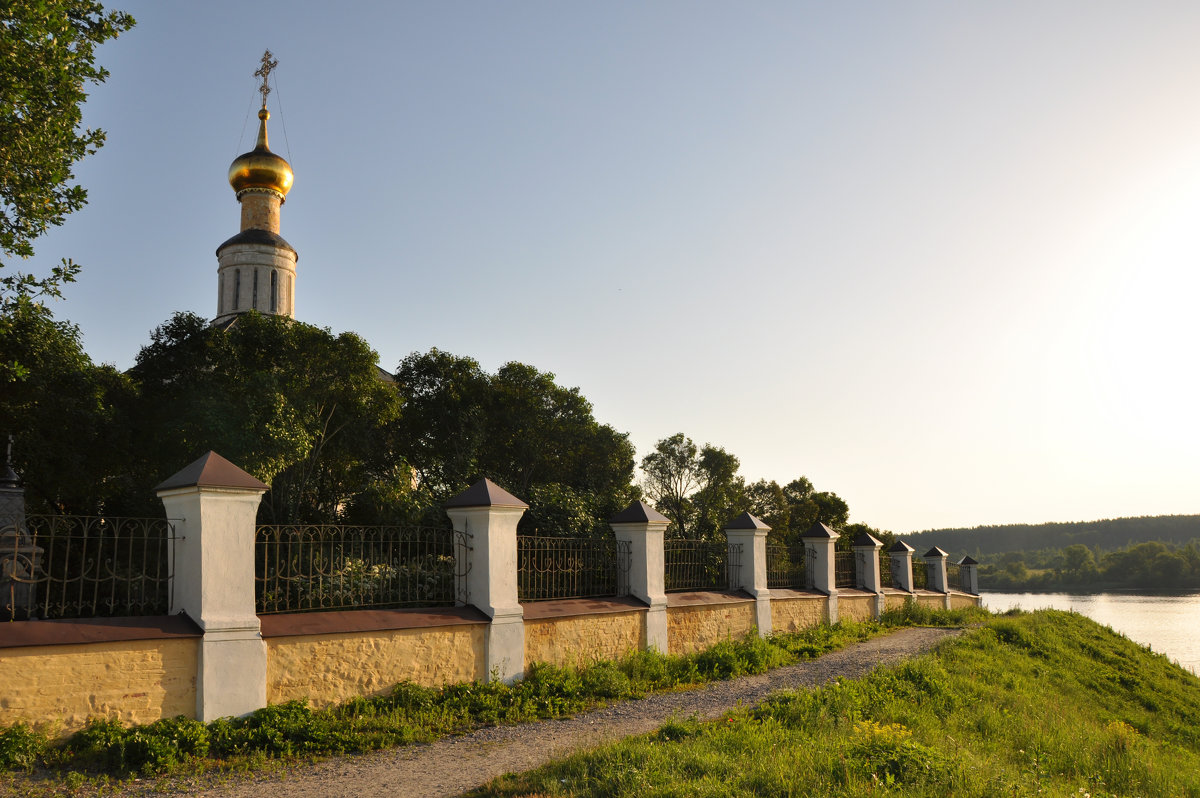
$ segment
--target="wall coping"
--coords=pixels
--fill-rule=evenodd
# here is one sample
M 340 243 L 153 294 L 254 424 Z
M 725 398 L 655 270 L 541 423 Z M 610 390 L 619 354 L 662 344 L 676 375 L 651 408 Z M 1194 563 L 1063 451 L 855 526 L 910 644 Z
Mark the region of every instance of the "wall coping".
M 743 591 L 732 592 L 704 591 L 675 592 L 666 594 L 668 609 L 675 608 L 725 604 L 738 604 L 757 601 L 756 599 Z
M 644 612 L 649 609 L 644 602 L 632 597 L 609 597 L 605 598 L 566 599 L 525 602 L 521 604 L 525 621 L 588 615 L 636 612 Z
M 814 590 L 779 588 L 771 588 L 770 593 L 771 601 L 782 600 L 797 600 L 801 599 L 814 600 L 822 600 L 828 598 L 827 594 L 820 591 Z
M 23 621 L 0 623 L 0 648 L 70 645 L 146 640 L 203 637 L 200 628 L 185 614 L 170 616 L 157 616 Z
M 475 607 L 462 607 L 332 611 L 259 615 L 262 638 L 395 630 L 471 624 L 485 625 L 490 622 L 486 615 Z

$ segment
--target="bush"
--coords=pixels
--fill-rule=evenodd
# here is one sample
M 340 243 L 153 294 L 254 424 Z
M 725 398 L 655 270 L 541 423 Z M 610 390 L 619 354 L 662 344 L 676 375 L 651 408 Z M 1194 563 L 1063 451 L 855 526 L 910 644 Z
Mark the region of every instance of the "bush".
M 48 739 L 45 735 L 34 730 L 25 723 L 19 722 L 13 726 L 6 729 L 0 729 L 0 771 L 32 771 L 41 761 L 48 747 Z

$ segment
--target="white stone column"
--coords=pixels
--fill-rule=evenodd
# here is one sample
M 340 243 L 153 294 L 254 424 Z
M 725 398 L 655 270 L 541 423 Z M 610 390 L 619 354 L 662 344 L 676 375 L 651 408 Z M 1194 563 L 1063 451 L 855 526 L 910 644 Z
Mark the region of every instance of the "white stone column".
M 969 556 L 964 556 L 960 562 L 962 585 L 964 591 L 975 596 L 979 596 L 977 569 L 979 563 Z
M 171 613 L 185 612 L 202 630 L 196 687 L 196 718 L 204 723 L 224 716 L 240 716 L 266 706 L 267 654 L 256 613 L 254 573 L 256 514 L 262 496 L 269 487 L 212 451 L 158 485 L 155 492 L 163 502 L 167 518 L 175 521 L 175 539 L 172 552 L 175 568 Z
M 881 617 L 884 606 L 884 600 L 880 575 L 880 558 L 879 553 L 882 547 L 882 542 L 865 532 L 855 538 L 852 543 L 852 547 L 855 553 L 856 569 L 856 582 L 865 590 L 875 594 L 873 615 L 876 620 Z
M 741 588 L 756 599 L 756 624 L 761 637 L 772 633 L 772 620 L 769 589 L 767 581 L 766 542 L 770 527 L 747 511 L 730 521 L 725 530 L 731 555 L 737 546 L 741 548 L 739 566 L 736 573 L 732 573 L 731 588 Z
M 914 549 L 902 540 L 897 540 L 889 549 L 893 586 L 908 593 L 913 593 L 912 560 Z
M 928 552 L 924 556 L 928 570 L 928 586 L 930 590 L 944 594 L 944 605 L 945 609 L 950 609 L 950 599 L 948 587 L 947 570 L 946 566 L 948 553 L 938 547 L 934 547 Z
M 665 586 L 664 532 L 670 521 L 644 502 L 635 501 L 609 521 L 617 540 L 629 542 L 631 556 L 629 580 L 630 594 L 648 605 L 644 629 L 647 650 L 657 650 L 664 654 L 668 653 L 668 633 Z
M 486 663 L 489 678 L 495 677 L 507 682 L 520 678 L 524 668 L 524 630 L 523 611 L 518 600 L 517 577 L 517 525 L 528 505 L 484 478 L 446 503 L 445 510 L 452 521 L 455 531 L 467 535 L 466 602 L 478 608 L 492 619 L 487 632 Z
M 806 550 L 806 567 L 809 574 L 809 580 L 814 590 L 827 594 L 827 621 L 831 624 L 836 623 L 838 618 L 834 552 L 836 540 L 841 536 L 823 523 L 817 522 L 801 536 Z

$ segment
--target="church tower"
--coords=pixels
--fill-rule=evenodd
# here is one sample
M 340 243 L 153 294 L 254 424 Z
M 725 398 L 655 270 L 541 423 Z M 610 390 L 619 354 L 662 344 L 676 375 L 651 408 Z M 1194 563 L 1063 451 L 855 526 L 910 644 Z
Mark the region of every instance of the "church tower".
M 252 310 L 265 314 L 294 317 L 294 299 L 297 252 L 280 234 L 280 209 L 294 181 L 292 169 L 285 159 L 269 150 L 266 124 L 271 115 L 267 109 L 268 76 L 277 63 L 268 49 L 262 59 L 262 65 L 254 74 L 261 79 L 262 107 L 258 114 L 260 122 L 255 149 L 236 158 L 229 168 L 228 179 L 241 206 L 240 232 L 220 245 L 216 252 L 218 260 L 218 306 L 214 324 L 229 324 L 239 314 Z

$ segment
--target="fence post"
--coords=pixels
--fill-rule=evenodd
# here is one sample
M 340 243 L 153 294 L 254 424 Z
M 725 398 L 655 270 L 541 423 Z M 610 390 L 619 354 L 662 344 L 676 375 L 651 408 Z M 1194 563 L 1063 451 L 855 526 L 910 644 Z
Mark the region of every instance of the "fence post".
M 670 521 L 644 502 L 635 501 L 609 520 L 617 540 L 629 542 L 631 558 L 629 580 L 630 594 L 649 605 L 644 621 L 645 642 L 647 650 L 657 650 L 664 654 L 668 653 L 668 629 L 666 608 L 665 577 L 664 532 Z
M 806 550 L 807 568 L 813 589 L 826 594 L 828 598 L 827 603 L 827 621 L 831 624 L 837 623 L 838 616 L 836 580 L 835 577 L 835 544 L 840 535 L 825 524 L 817 522 L 801 536 Z
M 736 578 L 738 584 L 731 584 L 731 589 L 741 588 L 756 599 L 756 624 L 761 637 L 772 633 L 772 618 L 766 566 L 766 540 L 770 527 L 748 512 L 744 512 L 727 524 L 725 530 L 731 553 L 735 546 L 741 546 L 741 555 L 737 574 L 730 574 Z
M 856 582 L 865 590 L 875 594 L 873 610 L 874 617 L 877 621 L 881 617 L 884 607 L 884 599 L 880 574 L 880 560 L 879 553 L 883 543 L 868 533 L 864 532 L 855 538 L 852 543 L 852 547 L 855 553 L 856 567 Z
M 893 581 L 893 586 L 910 594 L 914 592 L 912 572 L 912 558 L 915 550 L 902 540 L 897 539 L 889 549 Z
M 943 594 L 944 598 L 944 605 L 945 609 L 950 609 L 950 597 L 948 588 L 947 569 L 946 565 L 948 556 L 947 552 L 935 546 L 924 555 L 928 570 L 929 589 Z
M 979 596 L 977 569 L 978 563 L 974 559 L 969 556 L 964 556 L 960 562 L 962 587 L 964 591 L 972 595 Z
M 171 613 L 185 612 L 202 630 L 196 687 L 196 718 L 203 722 L 230 715 L 243 715 L 266 706 L 267 672 L 267 651 L 256 612 L 254 563 L 256 516 L 259 502 L 269 487 L 215 452 L 211 451 L 155 487 L 169 519 L 176 519 L 173 552 L 175 567 Z
M 466 563 L 459 563 L 459 572 L 466 571 L 466 602 L 478 608 L 492 619 L 487 632 L 486 663 L 489 679 L 494 677 L 509 682 L 522 677 L 524 668 L 524 628 L 523 611 L 518 599 L 517 525 L 528 505 L 487 479 L 482 479 L 444 504 L 456 532 L 467 536 Z

